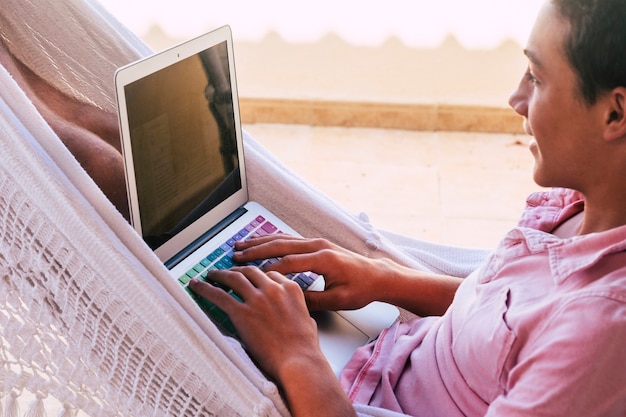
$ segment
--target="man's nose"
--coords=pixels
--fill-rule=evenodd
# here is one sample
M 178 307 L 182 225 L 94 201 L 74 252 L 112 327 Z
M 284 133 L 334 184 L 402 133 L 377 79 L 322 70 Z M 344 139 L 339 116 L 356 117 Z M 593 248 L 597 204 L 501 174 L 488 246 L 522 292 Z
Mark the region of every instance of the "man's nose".
M 520 84 L 511 94 L 508 102 L 511 107 L 517 113 L 524 117 L 527 117 L 528 111 L 528 94 L 523 90 L 527 89 L 520 83 Z

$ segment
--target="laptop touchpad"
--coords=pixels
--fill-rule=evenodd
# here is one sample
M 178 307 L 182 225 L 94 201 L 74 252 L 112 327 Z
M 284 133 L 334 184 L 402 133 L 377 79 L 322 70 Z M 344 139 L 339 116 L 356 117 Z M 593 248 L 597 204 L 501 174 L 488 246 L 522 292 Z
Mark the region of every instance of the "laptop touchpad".
M 362 332 L 345 319 L 335 312 L 315 312 L 310 315 L 315 319 L 317 324 L 320 347 L 330 364 L 334 372 L 338 375 L 357 349 L 367 343 L 369 339 L 367 335 Z

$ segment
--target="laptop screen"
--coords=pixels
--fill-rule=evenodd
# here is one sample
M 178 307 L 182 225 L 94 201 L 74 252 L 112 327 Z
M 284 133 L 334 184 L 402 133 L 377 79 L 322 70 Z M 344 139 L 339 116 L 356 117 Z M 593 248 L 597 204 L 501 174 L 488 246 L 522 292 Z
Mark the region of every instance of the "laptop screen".
M 124 87 L 139 209 L 141 213 L 141 228 L 144 239 L 154 250 L 211 209 L 242 188 L 242 181 L 239 165 L 237 142 L 227 45 L 223 42 L 159 70 L 129 84 Z

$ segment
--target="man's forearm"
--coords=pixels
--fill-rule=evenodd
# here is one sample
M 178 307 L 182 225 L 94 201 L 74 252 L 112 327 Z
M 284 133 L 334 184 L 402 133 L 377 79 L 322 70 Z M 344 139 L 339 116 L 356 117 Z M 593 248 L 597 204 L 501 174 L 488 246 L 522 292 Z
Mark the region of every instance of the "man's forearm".
M 283 366 L 279 381 L 293 417 L 348 417 L 357 416 L 351 403 L 341 387 L 337 378 L 324 357 L 320 355 L 319 357 L 305 361 L 293 361 Z
M 387 275 L 386 282 L 380 292 L 380 300 L 405 309 L 422 316 L 442 315 L 452 302 L 455 293 L 463 278 L 461 278 L 420 271 L 401 266 L 391 261 L 383 260 L 384 268 Z

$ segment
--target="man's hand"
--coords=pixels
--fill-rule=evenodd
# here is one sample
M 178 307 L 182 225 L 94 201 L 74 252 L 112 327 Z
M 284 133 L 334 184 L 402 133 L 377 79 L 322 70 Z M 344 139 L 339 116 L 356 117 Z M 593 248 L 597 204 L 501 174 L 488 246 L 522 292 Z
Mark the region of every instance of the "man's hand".
M 275 271 L 285 274 L 310 271 L 323 275 L 325 280 L 325 288 L 324 292 L 308 291 L 303 294 L 310 311 L 335 310 L 350 310 L 363 307 L 378 298 L 382 287 L 378 279 L 385 269 L 380 262 L 362 256 L 342 248 L 324 239 L 306 239 L 285 235 L 273 235 L 237 242 L 235 247 L 236 251 L 232 259 L 239 263 L 245 263 L 259 259 L 278 258 L 278 260 L 266 268 L 266 272 Z
M 236 243 L 233 259 L 241 264 L 262 259 L 277 258 L 279 260 L 267 267 L 265 271 L 275 271 L 285 274 L 310 271 L 323 275 L 325 280 L 325 290 L 320 292 L 316 291 L 306 291 L 304 296 L 310 310 L 349 310 L 363 307 L 373 301 L 383 301 L 406 309 L 422 316 L 443 314 L 451 302 L 461 279 L 408 268 L 387 259 L 371 259 L 340 247 L 324 239 L 307 239 L 285 235 L 271 235 L 252 239 Z
M 236 267 L 226 271 L 211 271 L 206 280 L 216 282 L 233 290 L 241 300 L 235 298 L 223 289 L 198 280 L 192 280 L 189 285 L 192 290 L 220 308 L 228 314 L 248 351 L 262 369 L 281 386 L 294 416 L 355 416 L 352 406 L 320 349 L 314 320 L 309 316 L 302 291 L 299 286 L 278 272 L 272 271 L 266 273 L 255 267 Z

